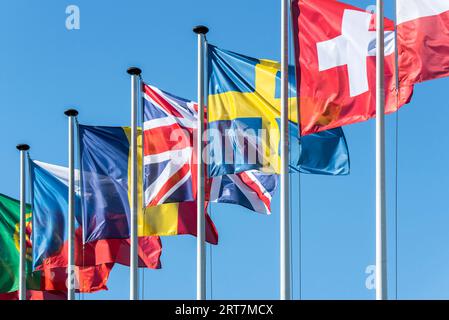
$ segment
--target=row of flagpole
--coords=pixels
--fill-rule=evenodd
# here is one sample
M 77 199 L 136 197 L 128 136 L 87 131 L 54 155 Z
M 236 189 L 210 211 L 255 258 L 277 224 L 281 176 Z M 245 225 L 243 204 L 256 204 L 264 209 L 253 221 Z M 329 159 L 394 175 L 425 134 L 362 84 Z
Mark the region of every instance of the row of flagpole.
M 376 107 L 376 299 L 382 300 L 387 298 L 386 252 L 386 219 L 385 174 L 384 77 L 384 13 L 383 0 L 376 0 L 377 9 L 376 22 L 377 37 Z M 291 248 L 290 225 L 291 217 L 289 205 L 289 187 L 288 92 L 288 48 L 289 4 L 288 0 L 281 0 L 281 142 L 280 207 L 280 300 L 291 300 Z M 197 225 L 197 300 L 206 300 L 206 266 L 204 205 L 205 201 L 205 173 L 202 160 L 203 148 L 202 140 L 204 129 L 205 87 L 205 55 L 207 27 L 199 25 L 192 30 L 197 34 L 198 48 L 198 118 L 197 151 L 198 156 Z M 138 112 L 140 68 L 131 67 L 127 71 L 131 78 L 131 162 L 130 241 L 130 300 L 138 300 L 138 209 L 140 204 L 138 197 L 138 164 L 137 159 Z M 74 201 L 75 193 L 74 128 L 77 110 L 71 109 L 64 112 L 68 117 L 69 141 L 68 145 L 69 169 L 68 270 L 68 300 L 75 299 L 74 225 L 75 221 Z M 19 271 L 19 300 L 26 300 L 26 188 L 25 159 L 30 146 L 22 144 L 16 147 L 20 152 L 20 232 L 19 243 L 20 250 Z

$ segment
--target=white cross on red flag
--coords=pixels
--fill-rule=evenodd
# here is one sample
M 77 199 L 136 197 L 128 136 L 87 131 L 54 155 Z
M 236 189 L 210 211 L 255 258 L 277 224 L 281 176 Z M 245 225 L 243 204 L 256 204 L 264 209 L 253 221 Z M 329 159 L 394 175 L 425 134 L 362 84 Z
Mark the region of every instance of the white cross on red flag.
M 292 3 L 297 73 L 301 124 L 302 135 L 309 134 L 367 120 L 375 116 L 376 78 L 376 39 L 375 16 L 371 13 L 350 5 L 335 1 L 323 0 L 297 0 Z M 413 90 L 413 86 L 403 86 L 398 92 L 396 84 L 395 65 L 395 38 L 393 21 L 385 19 L 385 94 L 386 100 L 385 113 L 391 113 L 397 111 L 399 107 L 405 104 L 410 100 Z

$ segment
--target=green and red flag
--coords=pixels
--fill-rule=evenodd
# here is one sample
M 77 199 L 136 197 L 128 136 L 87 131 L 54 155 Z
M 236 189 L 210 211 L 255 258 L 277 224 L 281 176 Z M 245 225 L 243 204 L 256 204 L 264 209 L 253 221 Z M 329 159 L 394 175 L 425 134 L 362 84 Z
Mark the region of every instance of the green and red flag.
M 20 202 L 0 193 L 0 300 L 13 300 L 18 299 L 19 281 L 19 232 L 20 210 Z M 27 204 L 26 225 L 26 238 L 27 248 L 26 252 L 27 288 L 27 299 L 37 300 L 48 299 L 65 299 L 67 290 L 66 284 L 67 274 L 65 267 L 46 266 L 39 271 L 33 271 L 32 262 L 32 244 L 30 238 L 32 227 L 32 221 L 31 206 Z M 77 292 L 92 292 L 107 289 L 106 284 L 110 272 L 114 264 L 112 262 L 95 266 L 84 266 L 75 268 L 78 278 Z
M 7 196 L 0 194 L 0 282 L 0 293 L 9 293 L 19 290 L 19 230 L 20 208 L 20 202 Z M 27 245 L 26 257 L 27 265 L 27 270 L 31 270 L 32 254 L 30 238 L 31 230 L 31 207 L 27 205 L 26 225 L 27 227 L 26 237 Z M 27 288 L 36 290 L 40 289 L 40 275 L 36 273 L 29 273 L 27 279 Z

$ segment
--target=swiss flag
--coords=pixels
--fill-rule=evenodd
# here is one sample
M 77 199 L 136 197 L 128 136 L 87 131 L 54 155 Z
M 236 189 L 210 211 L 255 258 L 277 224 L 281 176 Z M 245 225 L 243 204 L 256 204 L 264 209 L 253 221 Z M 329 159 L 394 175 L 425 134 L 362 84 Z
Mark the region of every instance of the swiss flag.
M 375 116 L 376 92 L 376 39 L 375 16 L 359 8 L 336 1 L 324 0 L 295 0 L 292 5 L 292 9 L 294 18 L 295 46 L 300 112 L 302 134 L 305 135 L 338 127 L 367 120 Z M 392 21 L 385 19 L 385 79 L 386 113 L 394 112 L 401 106 L 410 100 L 413 90 L 412 86 L 402 86 L 398 93 L 396 84 L 395 67 L 395 42 L 394 25 Z
M 449 76 L 449 0 L 397 0 L 397 22 L 399 62 L 399 72 L 401 85 L 409 85 L 428 80 Z

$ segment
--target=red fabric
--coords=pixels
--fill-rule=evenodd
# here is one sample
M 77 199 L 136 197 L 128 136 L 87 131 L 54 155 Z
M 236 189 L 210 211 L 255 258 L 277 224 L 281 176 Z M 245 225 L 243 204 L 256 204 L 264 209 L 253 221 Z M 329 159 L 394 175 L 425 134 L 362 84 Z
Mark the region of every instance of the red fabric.
M 83 253 L 82 236 L 82 229 L 78 228 L 75 233 L 76 237 L 75 248 L 75 264 L 78 266 L 98 266 L 106 264 L 112 264 L 117 263 L 125 265 L 129 265 L 129 258 L 130 244 L 129 239 L 115 239 L 99 240 L 85 244 Z M 143 267 L 157 269 L 161 267 L 160 258 L 162 250 L 162 245 L 159 237 L 139 237 L 139 244 L 138 248 L 139 260 L 139 267 Z M 68 245 L 66 241 L 62 250 L 58 254 L 44 260 L 43 264 L 35 269 L 42 270 L 46 268 L 67 267 L 67 257 Z
M 399 74 L 401 85 L 412 85 L 424 81 L 449 76 L 449 10 L 439 15 L 424 17 L 402 23 L 397 26 L 398 40 L 399 64 L 400 67 Z
M 197 237 L 197 207 L 196 202 L 183 202 L 178 204 L 178 234 L 189 234 Z M 206 241 L 214 245 L 218 244 L 218 233 L 215 226 L 210 217 L 207 213 L 207 202 L 205 206 L 206 230 Z
M 27 300 L 64 300 L 68 299 L 66 293 L 62 292 L 55 291 L 53 292 L 47 292 L 31 290 L 27 290 Z M 18 291 L 17 291 L 9 293 L 1 294 L 0 295 L 0 300 L 19 300 Z
M 317 44 L 334 39 L 342 35 L 342 28 L 344 12 L 350 10 L 365 11 L 356 7 L 335 1 L 321 0 L 295 0 L 292 5 L 295 40 L 295 48 L 297 71 L 300 113 L 302 134 L 305 135 L 367 120 L 375 116 L 376 71 L 376 56 L 366 56 L 368 91 L 350 97 L 349 75 L 347 65 L 333 67 L 320 71 Z M 397 96 L 395 69 L 395 58 L 394 53 L 385 57 L 385 79 L 386 113 L 394 112 L 401 106 L 409 102 L 413 91 L 412 87 L 403 86 Z M 393 21 L 385 19 L 385 30 L 394 31 Z M 374 31 L 374 16 L 373 15 L 367 31 Z M 368 48 L 361 48 L 362 52 Z
M 106 285 L 111 271 L 114 264 L 103 264 L 95 266 L 83 267 L 75 267 L 75 287 L 77 292 L 90 293 L 108 289 Z M 67 272 L 65 267 L 53 268 L 47 267 L 42 270 L 41 277 L 41 290 L 46 291 L 55 291 L 66 292 L 67 288 Z

